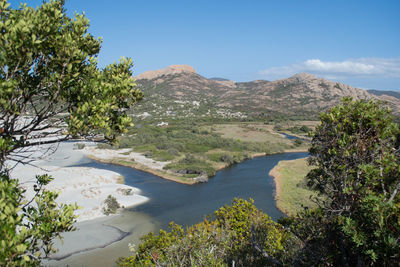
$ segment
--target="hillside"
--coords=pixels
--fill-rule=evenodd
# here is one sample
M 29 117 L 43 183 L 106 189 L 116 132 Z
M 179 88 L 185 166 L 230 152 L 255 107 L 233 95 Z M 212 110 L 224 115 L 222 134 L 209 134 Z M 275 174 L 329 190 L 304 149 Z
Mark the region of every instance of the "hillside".
M 227 118 L 244 120 L 249 118 L 272 119 L 278 117 L 285 117 L 303 119 L 316 118 L 319 113 L 338 103 L 343 96 L 351 96 L 355 99 L 378 99 L 387 101 L 398 114 L 400 110 L 400 99 L 386 94 L 381 95 L 370 93 L 368 91 L 340 83 L 334 82 L 305 73 L 300 73 L 286 79 L 271 81 L 259 80 L 248 82 L 236 82 L 219 78 L 208 79 L 196 73 L 195 69 L 187 65 L 174 65 L 164 69 L 153 71 L 148 71 L 136 77 L 137 83 L 145 95 L 144 101 L 140 102 L 135 108 L 136 115 L 142 118 L 151 118 L 157 120 L 161 120 L 169 118 L 198 117 Z
M 400 92 L 394 91 L 386 91 L 378 90 L 374 90 L 370 89 L 372 90 L 366 90 L 371 94 L 375 94 L 373 95 L 381 96 L 385 95 L 394 97 L 398 99 L 400 99 Z

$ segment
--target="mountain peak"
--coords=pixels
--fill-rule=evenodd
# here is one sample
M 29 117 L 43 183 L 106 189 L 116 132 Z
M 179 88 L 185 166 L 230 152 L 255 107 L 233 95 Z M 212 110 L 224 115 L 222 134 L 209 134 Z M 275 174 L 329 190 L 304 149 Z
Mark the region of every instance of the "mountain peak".
M 317 77 L 312 74 L 303 72 L 304 73 L 299 73 L 294 75 L 289 78 L 289 79 L 291 78 L 295 78 L 301 81 L 311 80 L 315 79 L 319 79 Z
M 167 67 L 162 69 L 151 71 L 147 71 L 137 76 L 136 79 L 146 79 L 150 80 L 158 77 L 164 75 L 174 74 L 181 73 L 196 73 L 195 69 L 191 66 L 187 65 L 171 65 Z

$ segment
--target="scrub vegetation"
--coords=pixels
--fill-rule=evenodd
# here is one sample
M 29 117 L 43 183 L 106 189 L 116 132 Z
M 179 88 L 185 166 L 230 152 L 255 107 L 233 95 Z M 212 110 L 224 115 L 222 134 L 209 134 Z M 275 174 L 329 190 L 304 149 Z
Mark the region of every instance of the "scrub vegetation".
M 34 9 L 22 4 L 21 9 L 12 9 L 6 0 L 0 0 L 0 160 L 0 266 L 39 266 L 42 260 L 56 251 L 53 244 L 55 238 L 60 238 L 62 232 L 74 230 L 76 205 L 59 205 L 56 201 L 58 194 L 45 188 L 54 179 L 47 174 L 34 176 L 33 188 L 34 196 L 26 200 L 26 187 L 10 176 L 9 162 L 30 163 L 28 158 L 20 153 L 38 145 L 54 143 L 78 137 L 100 137 L 110 142 L 117 141 L 115 146 L 103 144 L 105 148 L 129 148 L 143 153 L 154 160 L 171 161 L 164 170 L 168 175 L 190 179 L 200 176 L 213 176 L 218 169 L 257 155 L 310 148 L 309 168 L 295 167 L 293 171 L 283 166 L 283 175 L 291 177 L 290 183 L 285 185 L 286 194 L 299 196 L 287 199 L 289 216 L 275 222 L 254 206 L 252 200 L 234 199 L 231 205 L 222 207 L 204 221 L 186 229 L 171 222 L 169 233 L 163 229 L 157 234 L 150 233 L 143 237 L 138 249 L 132 249 L 132 255 L 118 260 L 119 266 L 398 266 L 400 262 L 400 131 L 388 107 L 378 102 L 344 98 L 341 103 L 320 116 L 321 123 L 315 127 L 310 143 L 305 139 L 287 140 L 279 132 L 291 133 L 305 137 L 314 126 L 284 121 L 284 116 L 307 119 L 339 97 L 325 96 L 318 101 L 307 96 L 294 103 L 287 92 L 304 89 L 299 81 L 320 80 L 305 74 L 292 78 L 292 82 L 280 82 L 235 83 L 236 97 L 226 93 L 226 88 L 212 82 L 208 90 L 216 93 L 206 99 L 202 85 L 188 95 L 203 99 L 177 100 L 166 99 L 171 90 L 155 90 L 169 88 L 167 83 L 183 75 L 177 75 L 150 88 L 148 100 L 141 108 L 148 108 L 136 116 L 128 113 L 135 102 L 143 98 L 132 77 L 132 59 L 125 59 L 101 69 L 96 64 L 102 42 L 88 33 L 89 21 L 84 15 L 76 14 L 71 19 L 66 15 L 63 0 L 51 0 Z M 107 206 L 104 211 L 108 214 L 116 211 L 119 205 L 111 195 L 106 200 Z M 306 188 L 318 194 L 311 203 L 305 200 Z M 345 85 L 321 83 L 320 87 L 341 89 Z M 254 97 L 259 92 L 273 87 L 266 98 Z M 308 207 L 301 209 L 292 203 L 298 201 Z M 202 83 L 203 78 L 195 73 L 190 76 L 196 79 Z M 229 104 L 236 104 L 236 109 L 229 110 Z M 218 105 L 217 99 L 223 99 L 224 105 Z M 362 91 L 351 90 L 355 95 Z M 132 120 L 138 124 L 132 128 Z M 155 112 L 147 117 L 152 108 Z
M 350 98 L 343 98 L 343 103 L 320 115 L 321 123 L 314 131 L 311 143 L 309 164 L 311 168 L 299 161 L 299 165 L 289 170 L 285 175 L 299 177 L 297 187 L 307 187 L 309 192 L 313 191 L 319 195 L 312 198 L 315 203 L 299 211 L 299 207 L 294 206 L 289 217 L 281 218 L 278 223 L 272 222 L 267 215 L 256 209 L 251 201 L 235 199 L 231 206 L 226 206 L 216 211 L 211 219 L 190 227 L 185 231 L 179 226 L 172 224 L 170 233 L 163 230 L 157 235 L 150 233 L 143 237 L 143 242 L 137 250 L 133 250 L 133 255 L 118 261 L 119 266 L 238 266 L 397 266 L 400 262 L 399 238 L 400 234 L 400 184 L 399 127 L 394 121 L 389 109 L 373 101 L 354 101 Z M 297 192 L 292 177 L 292 186 L 288 185 L 288 193 Z M 304 201 L 303 196 L 287 199 L 288 203 L 296 201 Z M 294 170 L 303 172 L 293 175 Z
M 165 166 L 163 171 L 155 170 L 152 171 L 164 178 L 167 172 L 170 176 L 175 176 L 178 181 L 180 177 L 190 179 L 205 175 L 209 177 L 214 176 L 217 170 L 256 156 L 283 152 L 293 150 L 304 151 L 308 149 L 309 142 L 305 140 L 299 144 L 296 140 L 289 140 L 274 130 L 272 125 L 254 122 L 250 123 L 235 123 L 215 124 L 203 122 L 199 123 L 186 120 L 169 121 L 167 126 L 158 126 L 150 123 L 146 124 L 137 122 L 135 127 L 131 128 L 128 133 L 118 138 L 118 143 L 114 146 L 100 144 L 98 148 L 105 148 L 118 149 L 129 148 L 133 151 L 142 153 L 147 157 L 159 161 L 168 161 L 172 162 Z M 137 163 L 121 160 L 119 164 L 135 167 L 147 171 Z

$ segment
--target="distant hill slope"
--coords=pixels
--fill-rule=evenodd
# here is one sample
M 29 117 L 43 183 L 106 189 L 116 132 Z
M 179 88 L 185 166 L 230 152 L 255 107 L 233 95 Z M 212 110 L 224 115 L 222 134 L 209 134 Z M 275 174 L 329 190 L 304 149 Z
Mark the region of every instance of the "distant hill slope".
M 373 90 L 367 90 L 369 93 L 375 95 L 380 96 L 385 95 L 394 97 L 398 99 L 400 99 L 400 92 L 393 91 L 389 91 Z
M 262 117 L 269 118 L 279 116 L 287 116 L 301 118 L 316 118 L 319 113 L 340 102 L 341 97 L 350 96 L 356 99 L 378 99 L 387 101 L 398 114 L 400 109 L 400 100 L 394 96 L 385 94 L 379 95 L 340 83 L 334 82 L 305 73 L 300 73 L 286 79 L 272 81 L 259 80 L 248 82 L 236 82 L 219 78 L 208 79 L 198 74 L 192 67 L 185 65 L 174 65 L 164 69 L 155 71 L 148 71 L 136 77 L 138 84 L 145 95 L 144 101 L 140 102 L 135 108 L 135 112 L 141 112 L 155 119 L 162 119 L 166 117 L 194 117 L 192 116 L 233 118 Z
M 211 77 L 213 78 L 208 78 L 209 80 L 222 81 L 229 81 L 229 79 L 222 78 L 218 77 Z

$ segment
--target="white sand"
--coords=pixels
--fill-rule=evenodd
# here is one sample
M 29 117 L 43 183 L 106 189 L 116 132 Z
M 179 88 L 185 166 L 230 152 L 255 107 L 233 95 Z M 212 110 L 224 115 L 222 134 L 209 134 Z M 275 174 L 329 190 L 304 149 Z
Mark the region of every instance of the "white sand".
M 75 142 L 66 142 L 60 144 L 57 148 L 56 152 L 33 162 L 37 167 L 19 164 L 12 170 L 12 177 L 19 179 L 22 186 L 27 189 L 26 195 L 27 199 L 31 198 L 34 194 L 33 187 L 35 175 L 48 173 L 55 179 L 46 186 L 47 189 L 59 192 L 58 203 L 75 203 L 82 208 L 77 211 L 78 221 L 83 221 L 105 216 L 102 211 L 103 202 L 109 194 L 115 197 L 121 206 L 128 207 L 134 206 L 145 202 L 149 199 L 140 195 L 140 190 L 136 188 L 116 183 L 121 176 L 115 172 L 93 168 L 79 167 L 66 167 L 82 161 L 84 157 L 83 151 L 76 149 Z M 40 155 L 42 151 L 46 151 L 49 146 L 42 146 L 37 151 L 35 155 Z M 94 145 L 91 143 L 85 143 L 86 146 Z M 125 195 L 128 190 L 131 194 Z
M 45 145 L 35 148 L 37 150 L 21 153 L 37 160 L 33 162 L 34 166 L 18 164 L 12 171 L 12 177 L 18 178 L 22 186 L 27 189 L 26 198 L 30 199 L 34 194 L 33 187 L 35 183 L 35 175 L 48 173 L 55 179 L 47 185 L 46 189 L 59 191 L 58 203 L 75 203 L 82 208 L 76 211 L 79 222 L 75 224 L 77 231 L 63 233 L 64 242 L 55 239 L 55 247 L 60 250 L 52 256 L 52 260 L 45 261 L 45 266 L 113 266 L 121 250 L 126 257 L 130 254 L 128 247 L 128 242 L 139 243 L 139 237 L 155 228 L 148 217 L 142 214 L 123 211 L 119 216 L 107 216 L 102 213 L 103 201 L 110 195 L 115 197 L 121 206 L 130 207 L 146 202 L 148 198 L 141 196 L 140 189 L 116 183 L 121 178 L 120 174 L 111 171 L 84 167 L 67 167 L 85 162 L 85 155 L 82 149 L 78 150 L 75 142 L 65 142 L 54 147 L 55 153 L 43 157 L 43 153 L 48 151 L 49 146 Z M 93 143 L 85 143 L 86 147 L 96 145 Z M 126 219 L 127 214 L 132 214 L 130 219 Z M 14 166 L 13 162 L 8 162 L 9 166 Z M 126 195 L 127 189 L 132 194 Z
M 104 217 L 93 220 L 76 223 L 78 230 L 73 232 L 63 233 L 64 241 L 62 244 L 56 240 L 55 246 L 60 249 L 58 253 L 52 255 L 52 259 L 42 262 L 43 266 L 72 266 L 83 266 L 87 267 L 110 266 L 116 266 L 116 260 L 120 257 L 126 257 L 133 254 L 129 249 L 129 244 L 139 244 L 141 236 L 149 232 L 159 229 L 158 224 L 152 220 L 152 218 L 144 214 L 125 210 L 120 215 Z
M 108 149 L 98 149 L 92 146 L 90 147 L 86 147 L 83 149 L 83 153 L 88 156 L 94 158 L 107 160 L 112 159 L 125 159 L 132 160 L 145 166 L 155 169 L 162 170 L 165 165 L 166 165 L 172 162 L 168 161 L 156 161 L 150 158 L 146 157 L 140 153 L 134 152 L 130 149 L 120 149 L 116 150 Z

